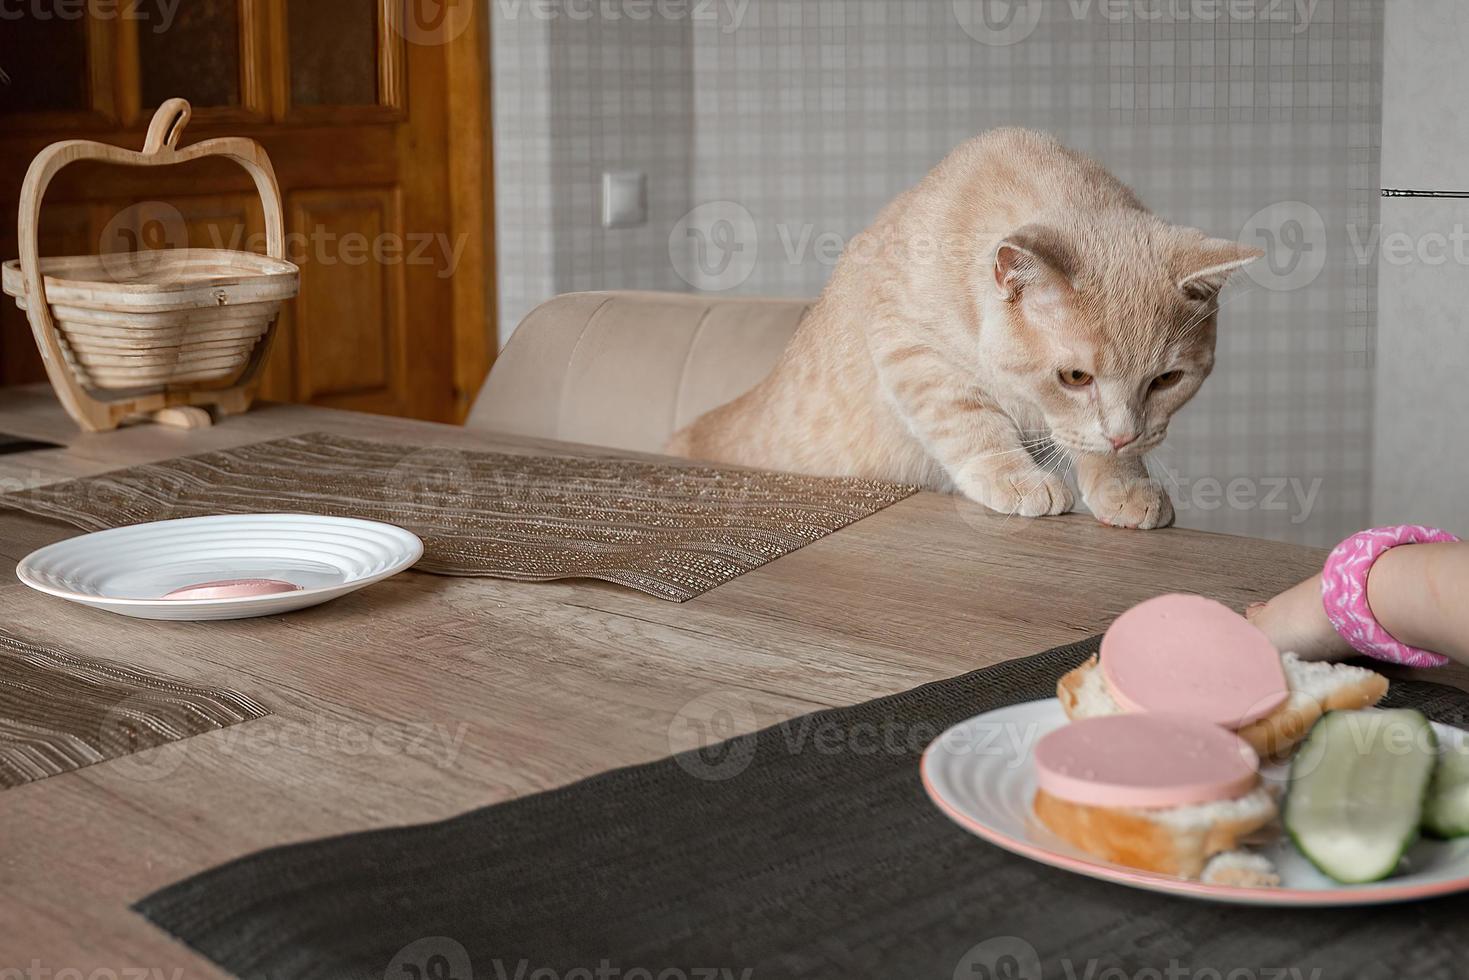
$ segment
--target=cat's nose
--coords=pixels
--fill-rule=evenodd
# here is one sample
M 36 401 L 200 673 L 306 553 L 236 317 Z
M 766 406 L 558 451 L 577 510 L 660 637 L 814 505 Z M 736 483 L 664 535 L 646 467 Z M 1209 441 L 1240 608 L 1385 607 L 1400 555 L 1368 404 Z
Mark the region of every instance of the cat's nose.
M 1109 440 L 1115 450 L 1119 451 L 1126 446 L 1136 441 L 1138 437 L 1138 433 L 1130 433 L 1122 436 L 1108 436 Z

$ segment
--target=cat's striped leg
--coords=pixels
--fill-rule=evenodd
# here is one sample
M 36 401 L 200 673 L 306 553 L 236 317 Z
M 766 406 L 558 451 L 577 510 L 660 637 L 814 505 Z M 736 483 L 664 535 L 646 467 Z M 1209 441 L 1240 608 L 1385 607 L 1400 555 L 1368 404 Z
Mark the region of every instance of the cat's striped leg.
M 1083 499 L 1099 522 L 1113 526 L 1142 529 L 1165 527 L 1173 523 L 1174 509 L 1165 488 L 1150 476 L 1142 458 L 1092 454 L 1084 454 L 1077 458 L 1076 469 Z
M 967 497 L 1001 513 L 1031 517 L 1064 514 L 1074 507 L 1074 495 L 1061 472 L 1060 457 L 1053 459 L 1043 456 L 1039 463 L 1030 453 L 1013 421 L 997 409 L 971 413 L 962 424 L 972 432 L 962 449 L 955 445 L 945 450 L 953 462 L 945 467 L 952 475 L 957 489 Z
M 959 492 L 993 510 L 1030 517 L 1065 513 L 1074 506 L 1074 495 L 1060 474 L 1037 463 L 1023 443 L 1022 434 L 1014 421 L 974 387 L 972 382 L 929 347 L 899 346 L 875 352 L 882 387 L 891 403 L 930 456 L 947 473 Z

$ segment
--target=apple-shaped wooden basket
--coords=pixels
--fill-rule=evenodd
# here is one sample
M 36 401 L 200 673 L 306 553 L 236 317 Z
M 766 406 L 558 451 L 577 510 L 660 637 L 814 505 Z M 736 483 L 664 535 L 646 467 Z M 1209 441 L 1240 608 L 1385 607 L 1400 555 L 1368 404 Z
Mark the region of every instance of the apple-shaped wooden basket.
M 216 138 L 179 149 L 178 142 L 192 110 L 184 99 L 172 99 L 154 114 L 141 152 L 90 141 L 72 140 L 49 145 L 30 165 L 21 193 L 18 228 L 20 258 L 3 265 L 3 289 L 25 310 L 51 382 L 66 410 L 85 431 L 111 430 L 130 417 L 149 416 L 161 423 L 197 428 L 212 423 L 206 405 L 225 415 L 247 410 L 266 359 L 282 303 L 297 295 L 299 269 L 285 258 L 281 196 L 269 159 L 258 143 L 246 138 Z M 39 258 L 37 236 L 41 204 L 49 183 L 65 166 L 84 159 L 144 168 L 177 164 L 217 155 L 236 161 L 251 175 L 263 202 L 267 254 L 217 249 L 179 248 L 73 257 Z

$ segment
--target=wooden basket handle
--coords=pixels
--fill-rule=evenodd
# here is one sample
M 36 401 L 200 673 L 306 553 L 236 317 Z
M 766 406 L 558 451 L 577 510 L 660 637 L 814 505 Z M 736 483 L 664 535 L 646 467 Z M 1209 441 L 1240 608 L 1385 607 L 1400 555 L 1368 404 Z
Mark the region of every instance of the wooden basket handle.
M 44 278 L 41 273 L 38 240 L 40 211 L 45 194 L 54 177 L 67 166 L 78 161 L 93 160 L 116 165 L 150 167 L 181 164 L 216 155 L 233 160 L 251 175 L 263 205 L 268 256 L 285 260 L 284 223 L 280 189 L 266 152 L 256 141 L 241 137 L 216 138 L 179 149 L 178 144 L 192 112 L 186 99 L 169 99 L 155 111 L 141 152 L 88 140 L 66 140 L 49 145 L 31 162 L 21 189 L 17 236 L 28 317 L 54 388 L 74 418 L 86 412 L 80 400 L 88 397 L 67 367 L 47 299 Z
M 168 100 L 159 107 L 150 123 L 145 140 L 143 152 L 146 156 L 156 154 L 166 146 L 172 150 L 176 150 L 183 131 L 192 115 L 191 105 L 185 100 L 176 98 Z

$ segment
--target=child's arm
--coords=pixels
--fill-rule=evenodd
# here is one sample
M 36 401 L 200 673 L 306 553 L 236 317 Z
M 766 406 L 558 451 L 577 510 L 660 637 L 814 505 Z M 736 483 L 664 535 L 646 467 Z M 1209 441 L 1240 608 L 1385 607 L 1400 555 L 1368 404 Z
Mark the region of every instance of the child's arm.
M 1368 577 L 1368 603 L 1376 620 L 1393 638 L 1406 645 L 1443 654 L 1469 665 L 1469 542 L 1403 545 L 1386 551 L 1374 563 Z M 1281 651 L 1292 650 L 1306 660 L 1340 659 L 1354 655 L 1352 648 L 1334 631 L 1323 608 L 1320 576 L 1316 575 L 1266 602 L 1247 609 L 1245 614 L 1268 635 Z

